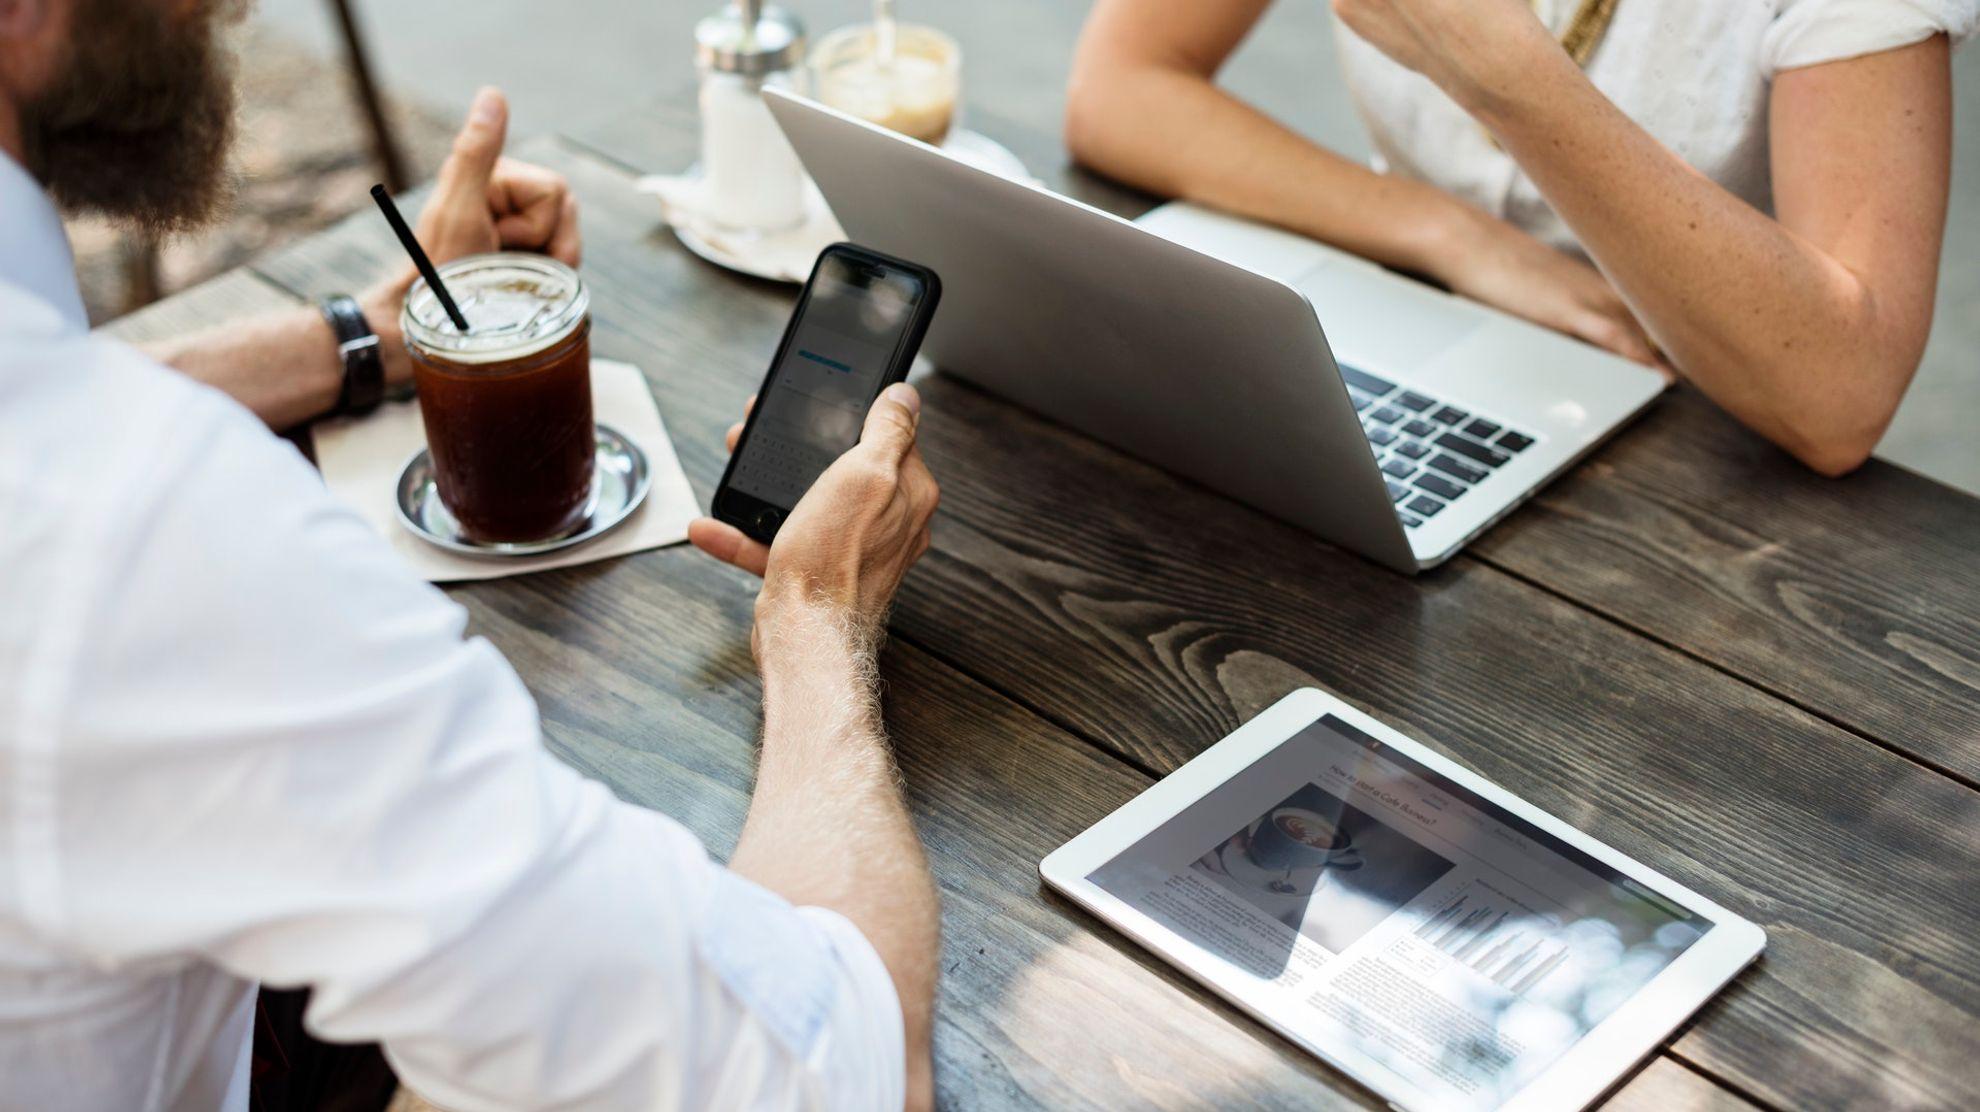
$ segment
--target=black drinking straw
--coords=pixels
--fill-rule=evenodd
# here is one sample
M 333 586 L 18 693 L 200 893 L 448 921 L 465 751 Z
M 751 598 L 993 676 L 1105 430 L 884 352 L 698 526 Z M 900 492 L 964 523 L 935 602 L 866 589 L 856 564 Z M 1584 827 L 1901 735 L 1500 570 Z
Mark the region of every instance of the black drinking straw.
M 464 335 L 470 333 L 470 325 L 444 285 L 432 263 L 381 183 L 372 186 L 371 195 L 422 276 L 433 291 L 457 329 Z

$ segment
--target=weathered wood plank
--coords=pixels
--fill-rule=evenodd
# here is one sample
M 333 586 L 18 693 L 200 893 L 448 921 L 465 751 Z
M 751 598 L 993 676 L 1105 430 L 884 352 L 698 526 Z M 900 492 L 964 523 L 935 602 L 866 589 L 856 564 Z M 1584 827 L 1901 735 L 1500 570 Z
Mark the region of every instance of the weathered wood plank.
M 404 268 L 407 258 L 376 208 L 365 207 L 351 213 L 322 232 L 284 246 L 250 263 L 246 270 L 275 287 L 305 297 L 316 297 L 365 287 Z M 410 222 L 422 206 L 431 186 L 423 184 L 395 198 Z M 317 275 L 336 275 L 329 285 L 311 279 Z
M 1980 1049 L 1980 892 L 1980 795 L 1471 560 L 1410 582 L 1075 437 L 1026 419 L 987 397 L 939 377 L 927 383 L 926 452 L 945 484 L 945 513 L 929 573 L 915 579 L 896 620 L 903 633 L 1072 729 L 1160 771 L 1173 767 L 1293 686 L 1312 681 L 1345 693 L 1537 803 L 1763 922 L 1774 939 L 1766 964 L 1732 989 L 1680 1045 L 1690 1057 L 1748 1090 L 1793 1105 L 1853 1098 L 1928 1100 L 1980 1094 L 1964 1060 Z M 1877 1006 L 1837 1008 L 1839 998 Z
M 910 583 L 895 623 L 907 638 L 1040 709 L 1050 720 L 1159 770 L 1174 766 L 1295 684 L 1316 681 L 1335 688 L 1528 797 L 1762 921 L 1774 936 L 1769 958 L 1710 1009 L 1679 1045 L 1690 1060 L 1752 1093 L 1793 1105 L 1863 1099 L 1918 1103 L 1980 1101 L 1980 1082 L 1965 1065 L 1980 1054 L 1980 891 L 1980 795 L 1478 563 L 1465 561 L 1417 581 L 1392 575 L 937 375 L 927 385 L 927 449 L 947 492 L 935 550 Z M 535 150 L 571 175 L 585 201 L 599 350 L 645 366 L 692 477 L 704 491 L 720 472 L 719 432 L 757 381 L 787 311 L 790 291 L 729 276 L 682 252 L 620 173 L 566 151 Z M 374 266 L 356 244 L 273 259 L 267 268 L 296 289 L 349 283 L 350 274 L 313 270 L 312 258 Z
M 231 271 L 103 325 L 98 332 L 138 345 L 190 333 L 218 324 L 294 305 L 296 298 L 246 269 Z
M 1963 779 L 1980 781 L 1980 500 L 1880 460 L 1844 480 L 1823 480 L 1745 429 L 1693 390 L 1674 393 L 1594 461 L 1540 494 L 1508 528 L 1495 530 L 1474 548 L 1480 558 L 1519 574 Z
M 1602 1107 L 1612 1112 L 1751 1112 L 1755 1105 L 1668 1057 L 1660 1057 L 1650 1061 L 1635 1077 L 1603 1103 Z

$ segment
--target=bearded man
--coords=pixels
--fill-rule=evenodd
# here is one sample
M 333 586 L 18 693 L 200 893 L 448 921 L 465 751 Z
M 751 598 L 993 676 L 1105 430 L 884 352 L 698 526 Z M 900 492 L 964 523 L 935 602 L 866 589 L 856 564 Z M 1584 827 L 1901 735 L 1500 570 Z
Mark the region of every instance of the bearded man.
M 875 694 L 874 662 L 889 600 L 926 543 L 937 491 L 916 447 L 917 395 L 898 385 L 872 407 L 861 443 L 818 481 L 768 549 L 711 520 L 695 523 L 696 544 L 763 577 L 753 641 L 767 694 L 756 794 L 727 869 L 677 822 L 620 801 L 546 754 L 530 696 L 491 645 L 463 637 L 465 613 L 406 571 L 356 516 L 332 502 L 302 458 L 268 431 L 332 410 L 363 411 L 408 370 L 395 323 L 408 276 L 388 276 L 370 291 L 168 346 L 173 368 L 87 330 L 59 210 L 102 213 L 159 233 L 195 226 L 222 207 L 233 94 L 218 30 L 238 11 L 224 0 L 0 0 L 0 1109 L 245 1109 L 255 985 L 311 987 L 308 1027 L 326 1040 L 377 1043 L 412 1087 L 449 1108 L 922 1107 L 931 1101 L 929 1042 L 938 927 L 934 888 L 902 801 Z M 420 237 L 438 260 L 499 247 L 542 250 L 577 263 L 577 209 L 554 174 L 501 159 L 507 108 L 483 90 L 420 218 Z

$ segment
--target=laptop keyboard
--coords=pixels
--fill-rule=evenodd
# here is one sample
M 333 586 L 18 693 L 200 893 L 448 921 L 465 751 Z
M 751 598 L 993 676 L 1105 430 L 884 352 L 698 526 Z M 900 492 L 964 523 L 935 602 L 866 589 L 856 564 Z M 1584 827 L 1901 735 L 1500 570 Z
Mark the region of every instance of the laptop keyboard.
M 1535 443 L 1535 438 L 1476 413 L 1344 364 L 1339 366 L 1402 523 L 1413 530 L 1490 477 L 1492 473 Z

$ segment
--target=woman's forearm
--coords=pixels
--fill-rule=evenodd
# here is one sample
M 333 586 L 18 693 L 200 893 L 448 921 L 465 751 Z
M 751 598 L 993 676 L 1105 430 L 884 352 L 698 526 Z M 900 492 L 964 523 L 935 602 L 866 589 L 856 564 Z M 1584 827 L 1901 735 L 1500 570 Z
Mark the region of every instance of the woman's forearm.
M 1216 87 L 1207 75 L 1156 63 L 1081 60 L 1076 63 L 1069 94 L 1066 139 L 1075 158 L 1095 169 L 1150 192 L 1191 200 L 1300 232 L 1394 267 L 1436 275 L 1447 258 L 1446 247 L 1464 221 L 1460 202 L 1423 183 L 1377 173 L 1318 146 Z
M 1753 208 L 1691 168 L 1622 113 L 1557 50 L 1544 50 L 1520 66 L 1520 78 L 1466 104 L 1518 161 L 1677 368 L 1727 410 L 1819 471 L 1838 475 L 1865 460 L 1881 435 L 1918 361 L 1929 326 L 1930 288 L 1919 320 L 1917 290 L 1881 285 L 1782 222 Z

